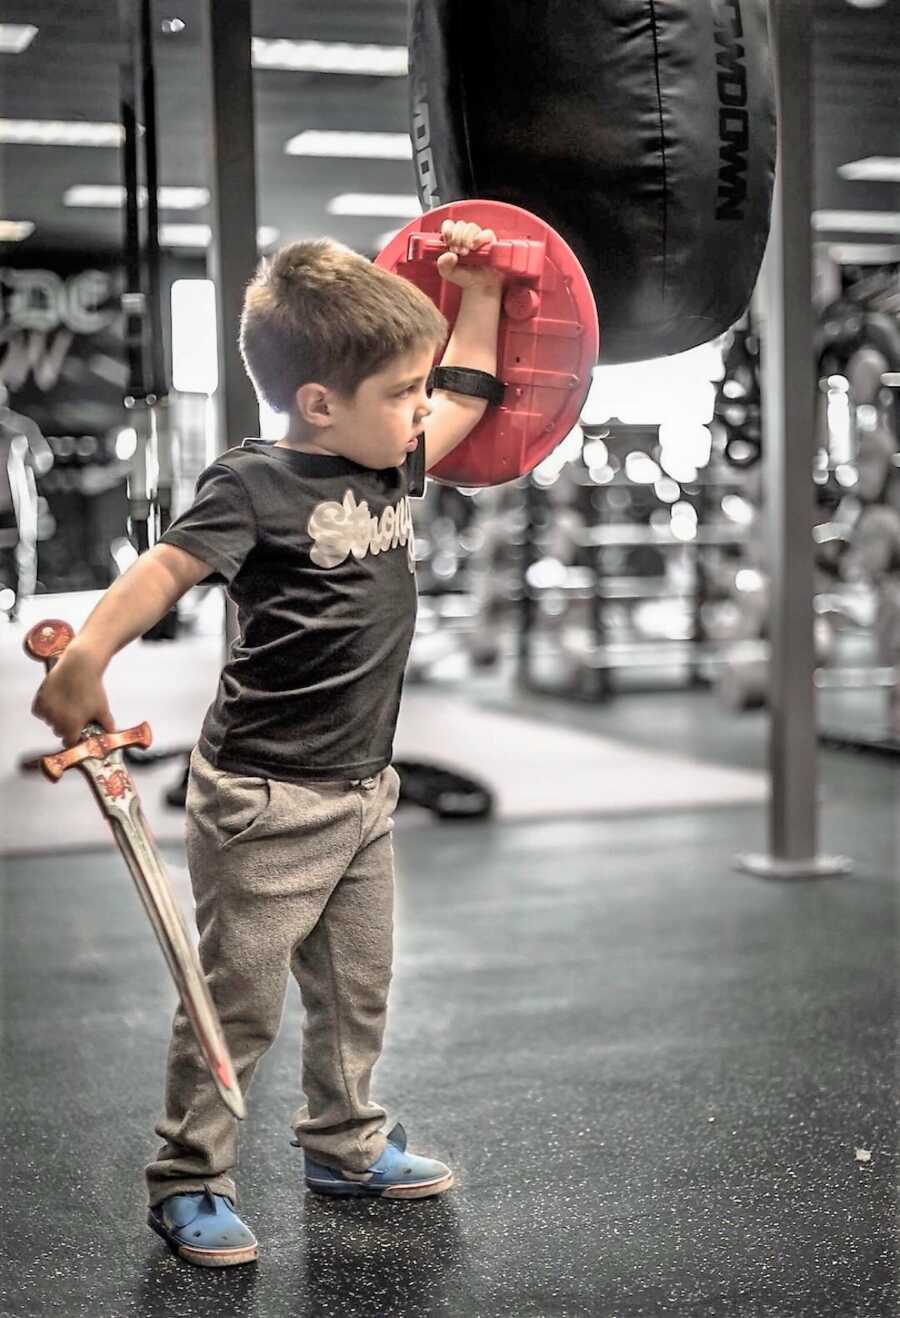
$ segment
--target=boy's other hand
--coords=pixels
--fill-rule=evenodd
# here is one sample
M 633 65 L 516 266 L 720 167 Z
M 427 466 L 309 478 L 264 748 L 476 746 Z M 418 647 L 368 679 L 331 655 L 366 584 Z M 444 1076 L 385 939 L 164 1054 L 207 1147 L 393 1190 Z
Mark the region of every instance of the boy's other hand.
M 497 288 L 502 286 L 502 273 L 488 267 L 476 269 L 460 268 L 458 262 L 460 256 L 497 241 L 494 231 L 490 229 L 483 229 L 473 222 L 446 220 L 441 225 L 441 235 L 448 248 L 437 260 L 438 271 L 444 279 L 465 289 L 472 287 Z
M 78 647 L 74 640 L 40 685 L 32 706 L 32 713 L 47 724 L 63 741 L 66 747 L 76 745 L 85 726 L 92 721 L 99 723 L 107 732 L 115 731 L 115 724 L 101 679 L 103 667 L 89 651 Z

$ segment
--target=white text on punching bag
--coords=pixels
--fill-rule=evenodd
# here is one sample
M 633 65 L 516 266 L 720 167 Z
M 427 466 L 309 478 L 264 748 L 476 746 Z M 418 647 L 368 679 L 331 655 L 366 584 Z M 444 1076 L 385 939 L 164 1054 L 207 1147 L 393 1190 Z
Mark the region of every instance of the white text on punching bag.
M 718 204 L 715 219 L 738 220 L 743 218 L 743 204 L 747 195 L 747 153 L 749 146 L 749 123 L 747 107 L 747 79 L 743 45 L 739 41 L 743 34 L 739 0 L 722 0 L 716 5 L 715 28 L 717 79 L 719 111 L 720 166 L 718 176 Z

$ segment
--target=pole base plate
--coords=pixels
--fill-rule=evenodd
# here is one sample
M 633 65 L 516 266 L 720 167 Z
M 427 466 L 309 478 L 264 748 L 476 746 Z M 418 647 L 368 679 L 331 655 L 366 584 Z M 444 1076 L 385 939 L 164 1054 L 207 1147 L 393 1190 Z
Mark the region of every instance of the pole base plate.
M 838 855 L 819 855 L 804 859 L 788 860 L 761 853 L 744 853 L 735 857 L 735 866 L 739 870 L 757 877 L 779 879 L 815 879 L 850 875 L 855 867 L 850 858 Z

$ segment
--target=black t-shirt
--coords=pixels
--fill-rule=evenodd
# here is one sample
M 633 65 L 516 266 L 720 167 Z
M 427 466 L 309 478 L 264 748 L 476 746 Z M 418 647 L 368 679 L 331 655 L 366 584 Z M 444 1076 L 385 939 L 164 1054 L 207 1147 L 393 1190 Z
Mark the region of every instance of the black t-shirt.
M 199 749 L 212 764 L 226 771 L 287 780 L 354 778 L 374 775 L 390 763 L 405 667 L 415 625 L 417 601 L 410 499 L 424 491 L 424 444 L 402 466 L 376 471 L 340 457 L 306 454 L 254 440 L 221 455 L 199 476 L 194 504 L 174 521 L 160 539 L 197 556 L 215 570 L 206 580 L 225 584 L 238 609 L 239 630 L 199 736 Z

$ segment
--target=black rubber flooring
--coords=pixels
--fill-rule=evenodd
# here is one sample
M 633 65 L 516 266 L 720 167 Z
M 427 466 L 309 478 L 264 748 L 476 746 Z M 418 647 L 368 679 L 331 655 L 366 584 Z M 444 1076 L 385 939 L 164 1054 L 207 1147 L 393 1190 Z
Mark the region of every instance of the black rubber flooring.
M 386 1052 L 376 1075 L 378 1095 L 407 1127 L 412 1148 L 447 1159 L 457 1171 L 458 1188 L 440 1199 L 401 1204 L 331 1202 L 305 1192 L 287 1121 L 296 1103 L 300 1007 L 293 991 L 280 1038 L 259 1071 L 242 1134 L 241 1208 L 262 1243 L 258 1265 L 212 1273 L 177 1262 L 144 1224 L 142 1165 L 152 1153 L 173 994 L 132 886 L 114 854 L 34 857 L 6 862 L 2 888 L 4 1022 L 0 1221 L 4 1256 L 3 1318 L 210 1316 L 376 1318 L 451 1315 L 457 1318 L 658 1318 L 891 1318 L 898 1313 L 897 1160 L 898 887 L 895 861 L 896 771 L 861 758 L 829 756 L 825 773 L 825 843 L 855 855 L 855 876 L 811 883 L 772 883 L 741 876 L 730 867 L 735 850 L 763 846 L 764 817 L 757 809 L 498 826 L 484 824 L 398 829 L 399 898 L 396 969 Z

